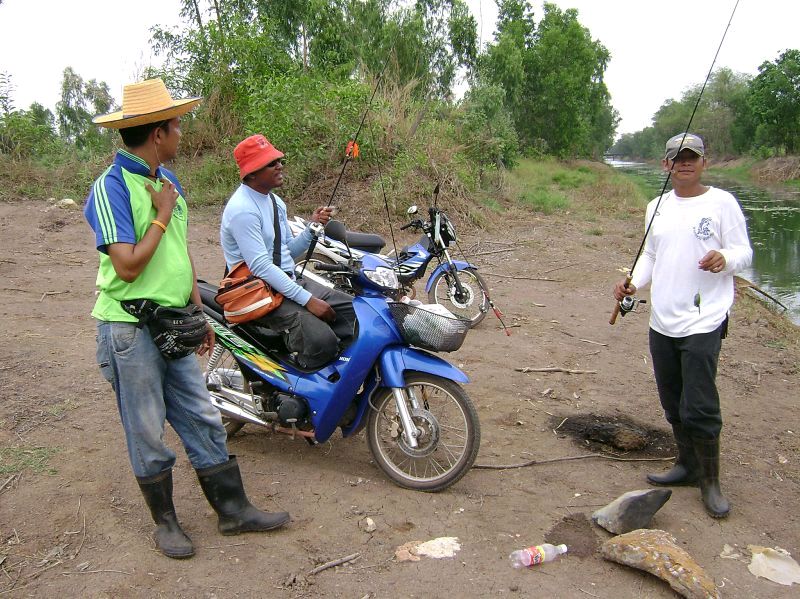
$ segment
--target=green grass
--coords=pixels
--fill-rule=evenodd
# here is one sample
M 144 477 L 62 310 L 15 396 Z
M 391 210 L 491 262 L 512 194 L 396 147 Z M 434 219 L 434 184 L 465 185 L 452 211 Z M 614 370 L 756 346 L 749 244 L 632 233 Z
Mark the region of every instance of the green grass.
M 491 198 L 486 198 L 481 202 L 485 207 L 493 211 L 498 213 L 503 212 L 503 207 L 495 199 Z
M 552 181 L 562 189 L 577 189 L 587 185 L 591 185 L 598 177 L 590 171 L 588 173 L 586 167 L 580 167 L 573 171 L 561 171 L 553 174 Z
M 749 160 L 737 161 L 739 163 L 735 166 L 714 167 L 713 161 L 709 168 L 709 172 L 718 174 L 731 179 L 744 183 L 751 183 L 754 181 L 751 170 L 757 162 L 753 159 L 747 159 Z
M 521 205 L 547 214 L 570 209 L 593 223 L 601 214 L 618 218 L 641 218 L 648 199 L 644 181 L 622 174 L 605 164 L 592 162 L 564 162 L 553 159 L 522 159 L 518 167 L 511 171 L 508 178 L 512 196 Z M 602 235 L 602 231 L 596 226 L 592 235 Z
M 547 189 L 538 189 L 524 192 L 518 196 L 519 202 L 545 214 L 551 214 L 557 211 L 564 210 L 568 208 L 570 204 L 568 199 L 562 194 L 556 191 L 552 191 Z
M 24 447 L 6 447 L 0 448 L 0 475 L 15 474 L 27 469 L 40 473 L 45 472 L 49 474 L 53 474 L 57 471 L 48 465 L 48 461 L 58 450 L 54 448 L 42 447 Z

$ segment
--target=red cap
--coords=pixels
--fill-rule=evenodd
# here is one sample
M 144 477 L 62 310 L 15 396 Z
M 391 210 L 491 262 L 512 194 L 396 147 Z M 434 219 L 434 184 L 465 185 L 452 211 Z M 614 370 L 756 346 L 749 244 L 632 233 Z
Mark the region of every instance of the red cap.
M 249 174 L 259 170 L 271 162 L 284 156 L 284 154 L 276 149 L 262 134 L 255 134 L 245 139 L 236 146 L 233 153 L 240 170 L 240 180 Z

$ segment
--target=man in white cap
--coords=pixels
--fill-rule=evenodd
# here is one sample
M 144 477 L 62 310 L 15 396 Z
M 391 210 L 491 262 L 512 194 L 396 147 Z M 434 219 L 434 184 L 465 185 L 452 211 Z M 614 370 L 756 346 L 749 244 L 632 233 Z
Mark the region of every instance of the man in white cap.
M 673 468 L 664 474 L 648 474 L 648 482 L 658 485 L 700 485 L 704 507 L 713 518 L 727 517 L 731 506 L 721 492 L 719 482 L 719 441 L 722 424 L 719 396 L 715 381 L 721 341 L 727 334 L 728 313 L 734 299 L 734 274 L 750 265 L 752 258 L 745 219 L 736 198 L 728 192 L 700 183 L 701 175 L 706 165 L 706 155 L 702 138 L 692 133 L 680 133 L 667 140 L 662 167 L 671 174 L 673 191 L 650 202 L 647 208 L 645 224 L 651 223 L 642 254 L 636 265 L 629 286 L 622 280 L 614 287 L 614 296 L 619 301 L 652 281 L 649 342 L 657 388 L 666 419 L 672 426 L 678 450 L 678 458 Z
M 176 359 L 163 356 L 148 328 L 140 325 L 138 319 L 123 308 L 123 301 L 146 300 L 165 307 L 182 308 L 191 303 L 201 306 L 194 268 L 187 246 L 187 205 L 178 179 L 161 164 L 175 158 L 181 136 L 180 117 L 199 105 L 201 98 L 173 100 L 161 79 L 152 79 L 124 87 L 122 110 L 94 118 L 94 124 L 119 130 L 125 147 L 117 152 L 114 162 L 94 183 L 83 211 L 94 232 L 100 259 L 97 281 L 98 295 L 92 314 L 97 320 L 97 359 L 101 372 L 114 388 L 132 468 L 157 527 L 154 538 L 160 551 L 171 558 L 186 558 L 194 554 L 194 546 L 177 521 L 172 498 L 172 469 L 177 456 L 163 441 L 166 420 L 180 437 L 205 494 L 219 518 L 218 529 L 224 534 L 270 530 L 281 526 L 290 520 L 287 512 L 265 513 L 252 506 L 245 495 L 237 460 L 227 452 L 226 435 L 219 413 L 211 404 L 197 359 L 190 353 Z M 197 354 L 210 352 L 215 340 L 210 326 Z

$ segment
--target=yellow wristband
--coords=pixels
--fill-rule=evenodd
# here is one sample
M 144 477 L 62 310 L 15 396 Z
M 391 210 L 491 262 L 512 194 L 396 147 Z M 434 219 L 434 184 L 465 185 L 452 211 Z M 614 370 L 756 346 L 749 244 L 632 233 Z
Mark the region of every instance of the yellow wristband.
M 161 228 L 164 233 L 166 233 L 167 229 L 166 225 L 159 221 L 155 219 L 151 221 L 151 224 L 154 224 Z

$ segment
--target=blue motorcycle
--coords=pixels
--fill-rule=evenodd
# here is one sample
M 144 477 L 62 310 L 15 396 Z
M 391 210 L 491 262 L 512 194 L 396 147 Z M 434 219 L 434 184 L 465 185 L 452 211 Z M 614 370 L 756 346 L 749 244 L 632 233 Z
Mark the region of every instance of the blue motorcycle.
M 402 487 L 431 492 L 443 490 L 462 478 L 476 460 L 480 442 L 480 427 L 476 410 L 460 384 L 468 382 L 466 374 L 431 352 L 458 350 L 469 329 L 469 323 L 412 305 L 387 299 L 399 286 L 394 270 L 382 259 L 367 253 L 353 266 L 318 264 L 320 270 L 328 269 L 348 278 L 355 295 L 353 303 L 357 319 L 355 340 L 332 362 L 312 372 L 299 367 L 287 351 L 281 336 L 255 323 L 231 325 L 224 320 L 222 308 L 213 300 L 218 287 L 199 281 L 205 315 L 216 334 L 216 344 L 206 366 L 205 376 L 212 403 L 220 410 L 230 437 L 248 423 L 306 439 L 311 445 L 327 441 L 338 427 L 346 439 L 365 429 L 368 445 L 376 462 L 389 478 Z M 303 276 L 317 276 L 306 271 Z
M 425 287 L 429 303 L 441 305 L 458 317 L 469 321 L 472 328 L 484 319 L 490 307 L 490 303 L 486 291 L 488 287 L 473 263 L 451 259 L 449 248 L 456 242 L 455 228 L 446 213 L 433 206 L 428 209 L 428 220 L 415 219 L 403 226 L 401 230 L 412 228 L 421 231 L 422 235 L 416 243 L 401 249 L 396 257 L 379 255 L 395 269 L 400 285 L 400 293 L 413 299 L 415 295 L 414 283 L 424 277 L 432 260 L 436 259 L 438 264 L 428 278 Z M 378 254 L 386 244 L 383 238 L 377 235 L 348 231 L 341 222 L 331 220 L 325 228 L 325 236 L 318 241 L 312 257 L 307 261 L 311 264 L 346 264 L 353 258 L 358 259 L 369 253 Z M 340 289 L 352 292 L 348 287 L 349 280 L 342 280 L 336 271 L 327 277 Z M 294 234 L 298 235 L 308 223 L 297 217 L 291 224 Z M 413 218 L 418 212 L 417 206 L 411 206 L 406 213 Z

